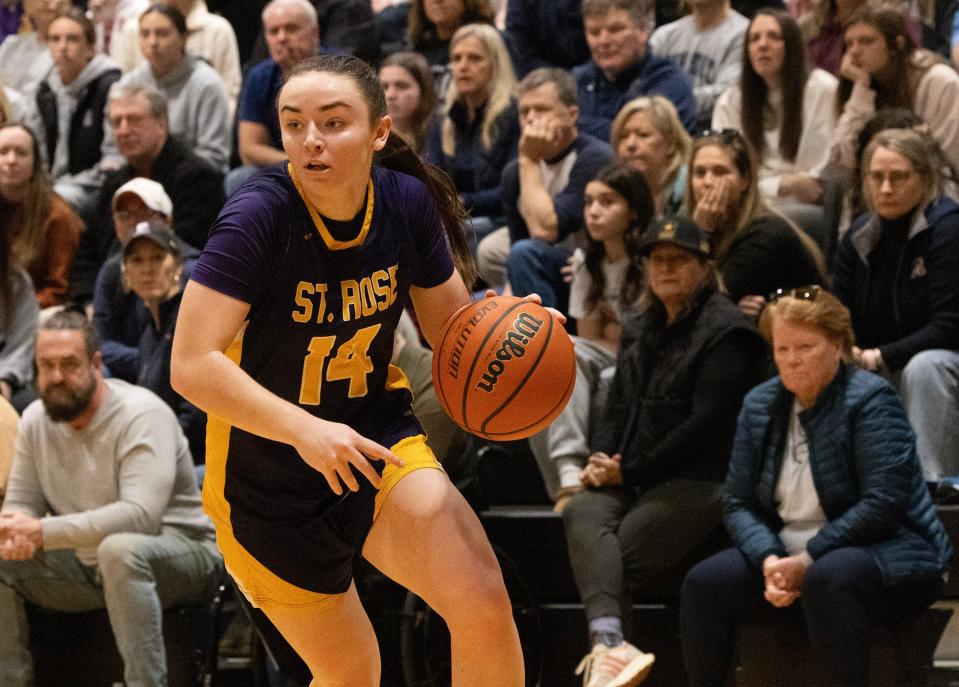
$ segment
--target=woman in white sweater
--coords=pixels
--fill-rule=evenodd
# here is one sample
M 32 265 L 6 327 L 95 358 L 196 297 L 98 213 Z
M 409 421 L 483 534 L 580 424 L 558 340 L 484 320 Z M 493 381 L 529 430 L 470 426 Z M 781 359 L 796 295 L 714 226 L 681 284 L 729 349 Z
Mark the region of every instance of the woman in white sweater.
M 718 100 L 713 113 L 712 124 L 714 129 L 732 128 L 739 130 L 754 149 L 760 162 L 759 191 L 765 199 L 806 229 L 812 229 L 822 216 L 821 202 L 823 190 L 819 177 L 829 160 L 830 135 L 836 123 L 835 96 L 838 83 L 835 77 L 817 67 L 808 71 L 801 33 L 794 19 L 785 11 L 762 9 L 754 16 L 747 31 L 740 84 L 727 90 Z

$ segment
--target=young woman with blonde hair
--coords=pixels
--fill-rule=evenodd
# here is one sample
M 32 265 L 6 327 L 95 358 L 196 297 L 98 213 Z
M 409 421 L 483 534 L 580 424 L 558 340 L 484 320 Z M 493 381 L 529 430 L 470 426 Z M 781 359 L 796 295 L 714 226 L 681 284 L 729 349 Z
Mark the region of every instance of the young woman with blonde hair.
M 450 59 L 452 76 L 443 107 L 443 116 L 431 132 L 427 145 L 426 158 L 450 175 L 465 207 L 471 213 L 478 238 L 502 224 L 502 200 L 500 196 L 500 175 L 507 162 L 516 156 L 519 137 L 519 122 L 516 103 L 516 79 L 505 43 L 494 26 L 483 24 L 469 24 L 457 30 L 450 42 Z

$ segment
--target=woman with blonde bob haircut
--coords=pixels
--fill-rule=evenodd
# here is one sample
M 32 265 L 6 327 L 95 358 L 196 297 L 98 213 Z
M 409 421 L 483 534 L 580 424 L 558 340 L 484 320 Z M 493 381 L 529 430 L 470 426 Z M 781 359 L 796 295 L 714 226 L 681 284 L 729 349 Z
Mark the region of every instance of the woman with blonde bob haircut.
M 864 150 L 862 168 L 864 196 L 872 211 L 859 218 L 844 236 L 837 252 L 834 286 L 837 297 L 851 310 L 853 328 L 861 348 L 855 351 L 858 364 L 868 370 L 896 374 L 906 411 L 918 437 L 918 452 L 926 479 L 931 482 L 959 473 L 959 383 L 959 281 L 959 205 L 943 193 L 943 155 L 933 136 L 908 129 L 889 129 L 876 134 Z
M 737 624 L 758 618 L 787 621 L 786 607 L 799 605 L 814 652 L 838 685 L 864 687 L 869 684 L 870 623 L 906 623 L 938 598 L 953 547 L 936 513 L 917 460 L 916 439 L 895 389 L 885 380 L 848 363 L 854 352 L 851 315 L 836 297 L 814 285 L 784 292 L 762 312 L 761 329 L 771 344 L 779 375 L 751 390 L 742 404 L 726 482 L 725 524 L 735 546 L 698 563 L 687 575 L 681 594 L 681 633 L 690 687 L 724 686 L 734 644 Z
M 469 24 L 457 29 L 450 42 L 451 82 L 445 96 L 442 117 L 428 139 L 426 156 L 429 161 L 444 170 L 452 179 L 464 205 L 474 219 L 474 227 L 482 234 L 477 218 L 491 218 L 485 225 L 491 230 L 502 218 L 502 201 L 500 195 L 500 175 L 507 162 L 516 156 L 519 137 L 519 124 L 515 93 L 517 84 L 508 50 L 500 34 L 493 26 L 485 24 Z
M 622 108 L 612 122 L 610 143 L 620 161 L 627 163 L 645 176 L 654 200 L 657 218 L 674 215 L 681 211 L 686 191 L 687 177 L 686 162 L 693 142 L 685 129 L 672 102 L 662 96 L 642 96 L 629 101 Z
M 689 173 L 684 210 L 710 237 L 714 257 L 728 294 L 748 316 L 757 317 L 766 301 L 766 296 L 780 289 L 793 288 L 802 284 L 823 283 L 825 271 L 821 252 L 816 244 L 799 228 L 763 203 L 758 192 L 758 167 L 754 152 L 742 134 L 734 129 L 706 131 L 693 141 L 689 165 Z

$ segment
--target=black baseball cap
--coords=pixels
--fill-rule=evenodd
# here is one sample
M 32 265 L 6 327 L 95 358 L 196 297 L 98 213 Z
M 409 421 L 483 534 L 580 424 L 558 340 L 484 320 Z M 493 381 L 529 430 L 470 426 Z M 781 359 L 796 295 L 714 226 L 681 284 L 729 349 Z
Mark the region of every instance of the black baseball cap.
M 670 244 L 678 246 L 691 252 L 702 258 L 708 258 L 710 254 L 710 246 L 708 236 L 692 219 L 684 216 L 675 216 L 658 220 L 642 237 L 639 250 L 642 256 L 648 256 L 655 246 L 662 244 Z
M 137 224 L 123 248 L 123 257 L 127 256 L 135 242 L 139 240 L 150 240 L 176 257 L 181 255 L 179 246 L 173 233 L 164 222 L 155 219 L 151 219 Z

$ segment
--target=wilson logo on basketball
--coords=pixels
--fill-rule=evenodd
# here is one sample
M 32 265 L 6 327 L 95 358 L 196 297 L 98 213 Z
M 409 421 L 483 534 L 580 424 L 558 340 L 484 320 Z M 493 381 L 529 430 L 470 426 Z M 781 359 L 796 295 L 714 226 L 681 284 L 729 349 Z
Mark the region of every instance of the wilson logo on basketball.
M 514 358 L 522 358 L 525 354 L 527 345 L 535 336 L 543 324 L 543 320 L 538 319 L 528 312 L 522 312 L 514 321 L 511 328 L 502 341 L 500 347 L 495 351 L 496 358 L 490 361 L 485 372 L 477 383 L 475 387 L 488 393 L 493 392 L 494 387 L 505 368 L 505 364 Z

